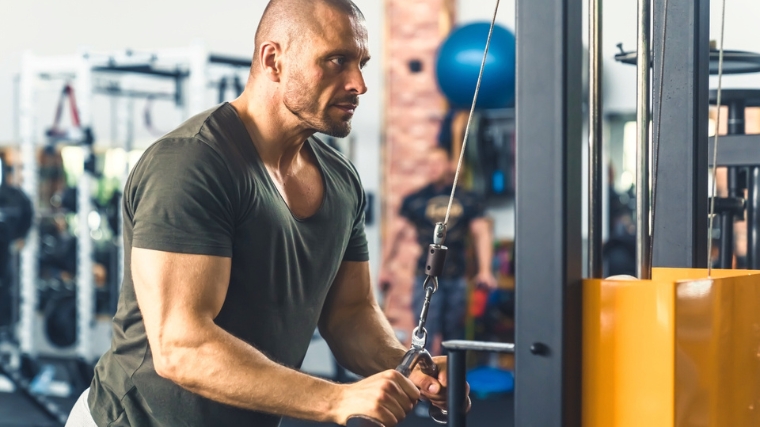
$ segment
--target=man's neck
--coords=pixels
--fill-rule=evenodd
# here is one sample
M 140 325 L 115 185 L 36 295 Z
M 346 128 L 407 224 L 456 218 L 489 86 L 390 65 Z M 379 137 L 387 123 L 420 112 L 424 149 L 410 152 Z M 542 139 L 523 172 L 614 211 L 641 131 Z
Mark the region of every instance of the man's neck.
M 272 96 L 254 96 L 247 89 L 242 96 L 231 102 L 242 121 L 262 161 L 267 168 L 286 175 L 297 164 L 303 145 L 309 137 L 315 133 L 313 130 L 306 128 L 295 120 L 290 113 L 286 114 L 282 111 L 282 103 Z
M 441 191 L 446 188 L 451 186 L 452 182 L 448 180 L 440 180 L 442 181 L 437 181 L 433 182 L 433 188 L 437 191 Z

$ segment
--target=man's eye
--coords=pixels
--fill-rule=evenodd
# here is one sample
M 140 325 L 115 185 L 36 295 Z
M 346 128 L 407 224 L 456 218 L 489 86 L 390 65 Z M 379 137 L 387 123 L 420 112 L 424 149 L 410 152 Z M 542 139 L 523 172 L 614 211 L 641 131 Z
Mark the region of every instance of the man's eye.
M 344 57 L 336 57 L 330 60 L 335 64 L 339 66 L 343 66 L 344 65 L 346 61 Z

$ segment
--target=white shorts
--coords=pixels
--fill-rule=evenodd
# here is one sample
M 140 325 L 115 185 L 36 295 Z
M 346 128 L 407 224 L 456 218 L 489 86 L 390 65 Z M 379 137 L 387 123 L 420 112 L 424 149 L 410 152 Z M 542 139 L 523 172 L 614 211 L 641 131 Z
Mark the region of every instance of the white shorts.
M 70 413 L 67 421 L 64 427 L 98 427 L 92 416 L 87 402 L 89 393 L 89 387 L 80 396 L 74 405 Z

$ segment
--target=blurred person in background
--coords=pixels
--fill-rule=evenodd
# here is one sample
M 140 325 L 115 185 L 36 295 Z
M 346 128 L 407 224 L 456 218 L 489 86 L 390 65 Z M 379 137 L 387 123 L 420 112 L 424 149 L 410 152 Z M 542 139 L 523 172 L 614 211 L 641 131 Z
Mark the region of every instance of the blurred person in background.
M 471 237 L 477 260 L 477 272 L 473 282 L 489 289 L 496 289 L 497 283 L 492 271 L 493 241 L 491 225 L 484 212 L 485 206 L 481 197 L 458 186 L 452 203 L 445 242 L 448 252 L 443 273 L 438 279 L 439 287 L 435 295 L 435 303 L 430 305 L 426 326 L 431 353 L 440 354 L 440 341 L 464 338 L 464 324 L 467 301 L 466 258 L 467 239 Z M 427 164 L 429 175 L 429 184 L 404 198 L 399 214 L 403 225 L 389 240 L 383 251 L 383 266 L 380 273 L 379 284 L 384 287 L 392 286 L 396 279 L 389 266 L 390 262 L 396 255 L 399 243 L 409 236 L 415 236 L 421 248 L 427 248 L 432 241 L 436 223 L 444 221 L 454 181 L 455 168 L 448 151 L 440 147 L 433 147 L 427 155 Z M 413 292 L 412 310 L 416 320 L 422 309 L 425 294 L 423 286 L 427 253 L 424 249 L 417 262 Z

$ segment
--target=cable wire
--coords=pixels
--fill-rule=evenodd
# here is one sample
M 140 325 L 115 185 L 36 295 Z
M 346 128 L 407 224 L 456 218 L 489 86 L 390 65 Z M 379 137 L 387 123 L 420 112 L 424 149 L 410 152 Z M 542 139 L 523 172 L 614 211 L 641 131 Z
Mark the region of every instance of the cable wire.
M 497 0 L 487 39 L 482 61 L 473 98 L 471 109 L 469 114 L 459 158 L 455 174 L 450 197 L 448 204 L 444 221 L 444 226 L 447 226 L 459 176 L 461 169 L 466 147 L 469 137 L 470 128 L 476 105 L 485 66 L 492 36 L 495 25 L 496 18 L 500 2 L 500 0 Z
M 723 68 L 724 41 L 725 19 L 725 13 L 726 1 L 722 0 L 721 23 L 720 31 L 721 35 L 719 50 L 718 81 L 717 94 L 717 115 L 715 128 L 713 154 L 712 180 L 710 206 L 707 253 L 708 277 L 711 278 L 712 266 L 712 252 L 713 228 L 715 201 L 716 185 L 717 160 L 719 133 L 721 113 L 721 96 Z
M 664 74 L 666 54 L 666 43 L 668 16 L 668 0 L 664 0 L 663 27 L 662 35 L 661 54 L 659 72 L 658 99 L 657 126 L 654 143 L 652 182 L 651 223 L 651 235 L 650 239 L 649 264 L 647 265 L 653 266 L 654 239 L 656 205 L 657 181 L 659 161 L 659 154 L 661 130 L 662 106 Z

